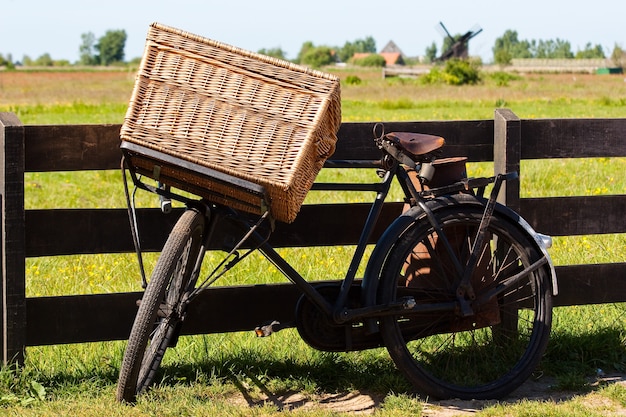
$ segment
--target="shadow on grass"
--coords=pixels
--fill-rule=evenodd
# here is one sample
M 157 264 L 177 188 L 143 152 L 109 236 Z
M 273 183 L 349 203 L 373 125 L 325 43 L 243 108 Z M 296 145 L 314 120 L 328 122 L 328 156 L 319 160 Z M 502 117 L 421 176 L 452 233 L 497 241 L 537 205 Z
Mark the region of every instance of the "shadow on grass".
M 362 352 L 334 353 L 298 348 L 296 356 L 285 346 L 282 355 L 271 350 L 257 349 L 254 343 L 248 347 L 229 350 L 218 345 L 210 354 L 198 354 L 187 363 L 180 358 L 178 363 L 170 361 L 158 371 L 156 383 L 168 391 L 187 386 L 207 386 L 207 401 L 213 392 L 237 392 L 241 394 L 242 405 L 259 406 L 268 402 L 280 409 L 301 408 L 308 398 L 323 395 L 329 401 L 347 401 L 356 393 L 366 394 L 376 406 L 390 393 L 399 395 L 412 394 L 412 388 L 398 371 L 384 349 Z M 615 381 L 622 381 L 626 372 L 626 346 L 624 342 L 624 330 L 617 328 L 606 328 L 582 334 L 554 333 L 545 356 L 533 377 L 502 402 L 559 400 L 563 401 L 584 393 L 591 392 Z M 73 393 L 96 396 L 111 390 L 117 382 L 120 358 L 115 355 L 110 364 L 96 363 L 68 371 L 61 368 L 54 371 L 25 370 L 25 382 L 34 378 L 52 391 L 64 397 Z M 478 402 L 471 406 L 481 410 L 491 402 Z M 15 383 L 14 375 L 4 381 Z M 437 404 L 448 406 L 452 402 L 443 401 Z M 454 407 L 462 407 L 457 403 L 452 403 Z
M 601 378 L 602 374 L 626 372 L 626 329 L 615 327 L 597 329 L 581 334 L 573 334 L 565 332 L 553 332 L 547 350 L 540 366 L 547 374 L 565 382 L 562 388 L 569 389 L 576 388 L 576 379 L 580 382 L 590 377 L 597 376 Z M 573 382 L 573 386 L 567 386 L 568 380 Z
M 219 360 L 203 359 L 193 363 L 166 366 L 161 369 L 157 378 L 190 381 L 195 381 L 201 376 L 203 380 L 215 380 L 253 387 L 263 392 L 278 391 L 309 391 L 342 392 L 346 391 L 409 392 L 411 387 L 399 373 L 384 350 L 380 356 L 370 355 L 359 353 L 333 353 L 310 350 L 310 354 L 305 358 L 289 358 L 263 357 L 261 353 L 253 349 L 245 349 L 237 352 L 223 354 Z

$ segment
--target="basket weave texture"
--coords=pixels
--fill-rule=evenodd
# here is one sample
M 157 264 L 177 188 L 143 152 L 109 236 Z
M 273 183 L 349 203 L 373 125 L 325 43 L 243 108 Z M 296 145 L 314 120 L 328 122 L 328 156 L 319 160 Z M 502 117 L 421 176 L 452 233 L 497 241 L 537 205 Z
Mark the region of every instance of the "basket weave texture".
M 341 122 L 340 87 L 338 78 L 332 75 L 241 49 L 159 24 L 150 25 L 144 53 L 129 106 L 121 132 L 121 139 L 265 186 L 270 197 L 269 208 L 274 218 L 288 223 L 294 220 L 306 195 L 327 158 L 334 152 L 337 132 Z

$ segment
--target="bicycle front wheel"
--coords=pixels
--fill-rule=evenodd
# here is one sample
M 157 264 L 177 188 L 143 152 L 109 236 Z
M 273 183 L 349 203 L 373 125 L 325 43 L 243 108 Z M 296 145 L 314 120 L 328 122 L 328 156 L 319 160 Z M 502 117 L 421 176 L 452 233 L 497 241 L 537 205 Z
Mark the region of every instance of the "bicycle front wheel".
M 483 295 L 497 288 L 507 288 L 479 304 L 473 303 L 471 315 L 461 313 L 459 307 L 451 311 L 415 313 L 383 318 L 380 323 L 382 336 L 392 359 L 418 391 L 433 398 L 490 399 L 503 397 L 523 383 L 535 369 L 547 345 L 551 324 L 552 306 L 548 267 L 528 268 L 544 256 L 530 235 L 513 220 L 496 211 L 490 223 L 471 276 L 471 284 L 477 300 Z M 461 273 L 454 263 L 455 257 L 463 270 L 467 265 L 483 213 L 483 208 L 475 198 L 471 204 L 443 203 L 433 212 L 441 228 L 435 228 L 425 219 L 417 220 L 399 236 L 389 251 L 383 266 L 379 291 L 379 303 L 387 303 L 409 294 L 419 304 L 456 302 Z M 449 244 L 444 243 L 444 234 Z
M 150 280 L 141 300 L 121 365 L 117 389 L 117 400 L 125 402 L 132 402 L 151 385 L 167 348 L 176 342 L 184 316 L 184 299 L 186 294 L 193 289 L 197 278 L 201 261 L 200 256 L 204 231 L 204 216 L 195 210 L 189 209 L 184 212 L 174 227 L 168 238 L 151 276 Z

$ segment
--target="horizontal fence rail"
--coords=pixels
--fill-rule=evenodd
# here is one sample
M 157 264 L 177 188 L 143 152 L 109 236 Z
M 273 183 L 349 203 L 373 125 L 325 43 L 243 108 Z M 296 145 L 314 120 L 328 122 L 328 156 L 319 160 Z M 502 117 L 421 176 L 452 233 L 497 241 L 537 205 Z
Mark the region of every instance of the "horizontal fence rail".
M 2 345 L 4 361 L 21 360 L 26 346 L 127 339 L 141 292 L 47 297 L 25 297 L 25 258 L 31 257 L 77 254 L 134 252 L 126 209 L 74 209 L 24 210 L 24 173 L 119 169 L 121 154 L 119 148 L 119 125 L 81 125 L 23 126 L 14 114 L 0 112 L 1 173 L 0 196 L 2 203 L 2 284 L 1 291 L 3 324 Z M 440 135 L 447 139 L 443 157 L 465 155 L 470 162 L 494 161 L 495 172 L 519 170 L 522 159 L 626 157 L 626 119 L 565 119 L 521 120 L 508 110 L 498 109 L 493 120 L 428 122 L 394 122 L 385 124 L 385 131 L 410 131 Z M 291 283 L 214 288 L 204 292 L 192 304 L 183 332 L 189 334 L 250 330 L 266 321 L 291 322 L 299 293 Z M 537 231 L 554 236 L 626 233 L 626 195 L 536 198 L 520 199 L 518 181 L 506 183 L 502 200 L 522 215 Z M 329 205 L 304 205 L 294 224 L 278 224 L 270 242 L 277 247 L 351 245 L 357 242 L 369 204 L 333 204 Z M 557 266 L 560 293 L 554 300 L 557 306 L 626 301 L 626 263 Z M 380 157 L 372 139 L 373 123 L 346 123 L 341 126 L 336 151 L 331 160 L 371 160 Z M 165 216 L 157 209 L 139 209 L 138 217 L 144 251 L 159 251 L 180 212 Z M 401 203 L 390 203 L 385 206 L 379 228 L 372 236 L 371 243 L 375 242 L 385 228 L 401 211 Z

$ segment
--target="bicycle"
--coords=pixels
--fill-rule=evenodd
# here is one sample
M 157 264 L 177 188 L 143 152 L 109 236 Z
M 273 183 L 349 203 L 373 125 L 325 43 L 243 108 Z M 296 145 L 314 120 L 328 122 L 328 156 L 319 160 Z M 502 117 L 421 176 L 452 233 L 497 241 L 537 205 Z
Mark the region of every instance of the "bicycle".
M 552 298 L 558 291 L 555 272 L 547 250 L 550 238 L 537 233 L 519 215 L 496 201 L 502 183 L 518 178 L 516 172 L 485 178 L 458 178 L 434 188 L 429 186 L 444 139 L 436 136 L 404 132 L 386 133 L 376 125 L 373 136 L 382 158 L 374 163 L 382 180 L 367 189 L 376 193 L 348 270 L 342 281 L 321 284 L 307 281 L 267 242 L 274 226 L 270 210 L 253 217 L 223 204 L 182 196 L 166 186 L 151 185 L 142 180 L 142 168 L 128 162 L 135 156 L 154 151 L 122 141 L 124 182 L 128 171 L 136 187 L 185 203 L 186 209 L 171 232 L 143 294 L 124 355 L 116 393 L 118 401 L 133 402 L 151 386 L 167 348 L 175 346 L 185 317 L 186 306 L 201 291 L 205 290 L 250 253 L 258 250 L 303 293 L 295 309 L 296 327 L 303 340 L 318 350 L 351 351 L 385 346 L 396 365 L 417 391 L 433 398 L 490 399 L 508 395 L 532 374 L 547 346 L 551 326 Z M 408 209 L 388 226 L 371 253 L 361 281 L 355 278 L 370 236 L 394 180 L 400 184 Z M 206 277 L 198 277 L 209 240 L 214 237 L 216 225 L 224 222 L 235 224 L 242 232 L 231 245 L 232 236 L 224 236 L 225 257 Z M 207 172 L 217 180 L 244 188 L 263 199 L 266 191 L 261 186 L 217 172 Z M 257 329 L 259 336 L 278 331 L 280 324 L 274 323 Z M 126 189 L 132 226 L 135 213 Z M 132 233 L 137 243 L 136 225 Z M 335 166 L 350 162 L 334 161 Z M 359 183 L 354 189 L 366 189 Z

